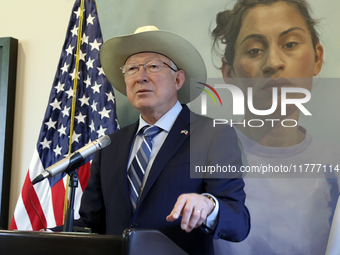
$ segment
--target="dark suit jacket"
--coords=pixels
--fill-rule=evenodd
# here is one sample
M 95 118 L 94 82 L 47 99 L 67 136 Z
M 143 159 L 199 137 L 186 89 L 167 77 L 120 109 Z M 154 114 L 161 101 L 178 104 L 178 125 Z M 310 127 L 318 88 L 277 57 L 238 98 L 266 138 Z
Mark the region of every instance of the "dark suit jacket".
M 213 128 L 211 119 L 193 113 L 184 105 L 183 108 L 155 159 L 135 212 L 133 213 L 129 199 L 127 179 L 127 165 L 131 146 L 138 126 L 138 122 L 113 133 L 111 137 L 111 145 L 96 153 L 91 166 L 91 175 L 82 197 L 80 212 L 81 219 L 75 225 L 91 227 L 94 232 L 113 235 L 121 235 L 126 228 L 157 229 L 165 234 L 184 250 L 191 254 L 213 254 L 213 238 L 220 238 L 232 241 L 240 241 L 247 237 L 250 227 L 250 219 L 248 211 L 244 204 L 245 194 L 243 190 L 244 184 L 242 178 L 228 179 L 190 178 L 190 166 L 198 165 L 202 166 L 209 165 L 241 165 L 241 155 L 234 130 L 226 126 Z M 219 218 L 218 223 L 214 231 L 208 234 L 200 228 L 194 229 L 191 233 L 187 233 L 180 228 L 181 218 L 173 222 L 167 222 L 166 217 L 172 210 L 178 197 L 184 193 L 203 193 L 205 192 L 212 193 L 219 201 Z M 183 130 L 189 130 L 188 134 L 181 132 Z M 190 140 L 195 141 L 190 147 Z

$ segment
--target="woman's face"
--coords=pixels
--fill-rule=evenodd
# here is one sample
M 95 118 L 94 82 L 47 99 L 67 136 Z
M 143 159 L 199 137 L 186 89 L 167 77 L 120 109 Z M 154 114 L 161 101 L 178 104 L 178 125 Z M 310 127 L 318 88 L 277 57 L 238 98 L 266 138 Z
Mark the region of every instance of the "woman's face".
M 232 66 L 224 63 L 222 70 L 224 78 L 262 78 L 260 79 L 239 79 L 248 82 L 242 82 L 242 86 L 253 87 L 254 101 L 262 101 L 267 98 L 268 100 L 272 98 L 272 88 L 277 87 L 279 92 L 282 87 L 303 87 L 310 90 L 312 85 L 311 78 L 319 73 L 322 67 L 323 49 L 319 43 L 314 50 L 312 42 L 311 35 L 307 27 L 305 20 L 295 8 L 283 2 L 280 2 L 269 6 L 265 5 L 260 5 L 249 10 L 245 16 L 235 46 L 234 62 Z M 270 107 L 270 103 L 258 107 L 263 108 Z M 310 78 L 308 79 L 289 79 L 291 78 Z

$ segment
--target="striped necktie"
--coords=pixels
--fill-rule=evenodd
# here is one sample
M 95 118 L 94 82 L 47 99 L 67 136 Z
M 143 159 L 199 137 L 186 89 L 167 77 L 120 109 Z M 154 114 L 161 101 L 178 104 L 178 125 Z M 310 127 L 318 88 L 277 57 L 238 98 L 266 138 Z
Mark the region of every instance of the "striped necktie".
M 128 170 L 128 180 L 129 186 L 130 200 L 135 211 L 136 208 L 143 179 L 149 160 L 151 154 L 152 146 L 152 140 L 156 135 L 162 131 L 162 129 L 156 126 L 146 126 L 142 129 L 143 135 L 143 141 L 140 147 L 132 161 Z

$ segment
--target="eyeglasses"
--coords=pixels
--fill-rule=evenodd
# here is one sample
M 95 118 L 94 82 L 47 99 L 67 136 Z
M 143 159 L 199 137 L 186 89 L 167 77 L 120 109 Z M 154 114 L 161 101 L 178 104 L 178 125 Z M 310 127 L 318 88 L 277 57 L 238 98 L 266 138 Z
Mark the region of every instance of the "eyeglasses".
M 145 71 L 148 73 L 157 73 L 161 71 L 164 67 L 168 67 L 172 70 L 176 72 L 179 71 L 174 69 L 171 66 L 166 63 L 159 60 L 154 60 L 143 64 L 139 64 L 135 63 L 127 65 L 120 67 L 120 71 L 121 70 L 123 75 L 126 76 L 126 77 L 135 75 L 139 70 L 141 65 L 142 66 L 143 66 Z

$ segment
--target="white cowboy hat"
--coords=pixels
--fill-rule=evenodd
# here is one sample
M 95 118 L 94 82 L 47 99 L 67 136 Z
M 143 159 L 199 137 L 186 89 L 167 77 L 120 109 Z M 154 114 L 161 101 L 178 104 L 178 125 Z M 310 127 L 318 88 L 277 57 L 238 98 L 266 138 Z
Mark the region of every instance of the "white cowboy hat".
M 192 89 L 190 92 L 190 78 L 193 78 L 198 81 L 204 83 L 206 82 L 207 74 L 205 63 L 201 56 L 194 46 L 182 37 L 171 32 L 158 30 L 158 28 L 154 26 L 145 26 L 137 29 L 133 34 L 113 37 L 107 40 L 102 46 L 100 53 L 100 58 L 102 66 L 106 76 L 114 88 L 126 96 L 126 87 L 124 77 L 121 72 L 120 67 L 124 65 L 127 59 L 132 55 L 143 52 L 153 52 L 161 54 L 167 57 L 175 63 L 178 68 L 184 70 L 185 74 L 185 81 L 182 87 L 178 92 L 178 100 L 183 104 L 188 103 L 198 97 L 202 90 L 198 89 Z

